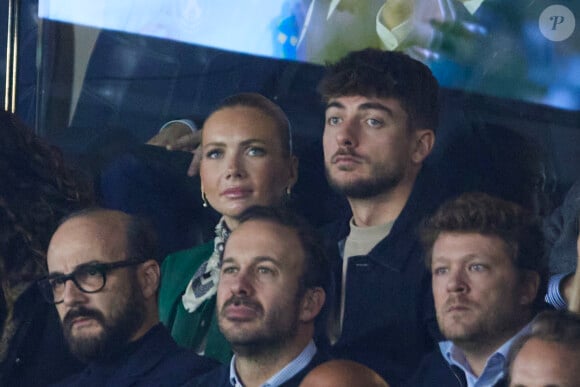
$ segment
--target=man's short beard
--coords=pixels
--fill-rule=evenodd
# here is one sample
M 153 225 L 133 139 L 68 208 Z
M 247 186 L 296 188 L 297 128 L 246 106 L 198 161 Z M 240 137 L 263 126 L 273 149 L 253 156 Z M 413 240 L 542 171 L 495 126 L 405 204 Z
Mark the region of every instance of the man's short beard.
M 517 332 L 527 321 L 519 315 L 520 311 L 513 310 L 513 314 L 498 316 L 498 313 L 490 313 L 485 320 L 483 319 L 471 325 L 472 328 L 461 334 L 452 335 L 440 324 L 441 332 L 446 339 L 451 341 L 464 351 L 475 352 L 489 345 L 497 345 L 498 337 L 505 335 L 511 336 Z
M 113 358 L 125 349 L 131 338 L 142 325 L 146 317 L 146 308 L 142 296 L 133 283 L 130 293 L 124 303 L 113 318 L 113 321 L 107 321 L 102 313 L 97 310 L 80 307 L 69 311 L 63 320 L 63 326 L 64 336 L 73 355 L 82 361 L 86 363 L 94 361 L 104 361 L 109 358 Z M 99 334 L 87 337 L 76 337 L 72 335 L 72 319 L 80 316 L 84 316 L 92 318 L 101 325 L 102 330 Z
M 261 331 L 257 332 L 251 332 L 246 335 L 230 335 L 228 331 L 223 333 L 230 344 L 236 354 L 249 358 L 263 358 L 279 356 L 279 352 L 285 349 L 288 343 L 292 341 L 298 333 L 298 320 L 294 317 L 298 316 L 300 306 L 299 301 L 303 296 L 300 292 L 296 297 L 292 306 L 294 308 L 293 315 L 287 326 L 279 323 L 282 319 L 277 315 L 271 316 L 265 321 L 265 325 Z
M 334 180 L 330 174 L 328 169 L 326 169 L 326 176 L 330 186 L 332 189 L 348 198 L 359 199 L 369 199 L 389 191 L 396 187 L 400 183 L 403 178 L 403 172 L 396 174 L 373 174 L 372 178 L 363 179 L 359 179 L 345 183 L 340 183 Z
M 235 353 L 246 358 L 257 358 L 278 357 L 281 351 L 286 350 L 287 345 L 296 337 L 297 331 L 297 323 L 296 321 L 288 332 L 276 332 L 278 336 L 256 336 L 251 339 L 253 340 L 242 340 L 231 342 L 230 344 Z

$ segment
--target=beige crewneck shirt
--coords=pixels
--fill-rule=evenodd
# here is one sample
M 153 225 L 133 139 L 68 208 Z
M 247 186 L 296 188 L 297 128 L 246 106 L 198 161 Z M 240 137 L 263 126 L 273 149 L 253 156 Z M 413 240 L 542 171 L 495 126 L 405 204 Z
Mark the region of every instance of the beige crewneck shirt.
M 366 255 L 382 240 L 387 237 L 393 226 L 394 220 L 381 225 L 365 227 L 360 227 L 355 224 L 351 217 L 350 224 L 350 231 L 345 241 L 343 257 L 342 283 L 341 290 L 340 316 L 334 325 L 333 323 L 334 328 L 331 328 L 331 337 L 333 342 L 336 342 L 340 336 L 342 329 L 342 324 L 344 315 L 345 301 L 346 280 L 348 263 L 349 258 L 353 256 Z

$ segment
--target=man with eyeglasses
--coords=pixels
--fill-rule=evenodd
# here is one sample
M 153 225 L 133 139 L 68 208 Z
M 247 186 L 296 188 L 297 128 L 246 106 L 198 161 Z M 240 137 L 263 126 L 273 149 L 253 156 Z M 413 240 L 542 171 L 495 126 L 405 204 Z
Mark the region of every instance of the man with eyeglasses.
M 217 364 L 177 346 L 163 326 L 159 323 L 157 302 L 160 274 L 156 251 L 156 237 L 148 223 L 141 219 L 118 211 L 99 209 L 92 209 L 70 215 L 58 228 L 51 240 L 47 255 L 49 275 L 38 284 L 47 301 L 54 303 L 61 319 L 65 338 L 73 354 L 89 365 L 85 370 L 64 380 L 60 385 L 107 386 L 175 386 L 194 376 L 207 372 Z

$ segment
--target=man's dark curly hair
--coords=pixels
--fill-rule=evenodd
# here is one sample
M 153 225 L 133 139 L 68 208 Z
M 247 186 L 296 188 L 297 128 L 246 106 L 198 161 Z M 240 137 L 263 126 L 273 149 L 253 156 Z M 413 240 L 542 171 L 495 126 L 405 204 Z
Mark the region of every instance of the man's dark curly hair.
M 327 72 L 318 85 L 318 90 L 326 102 L 332 98 L 359 95 L 368 97 L 389 98 L 396 98 L 409 116 L 409 127 L 413 129 L 422 128 L 436 130 L 438 125 L 439 105 L 438 95 L 439 91 L 439 85 L 429 68 L 424 64 L 401 52 L 385 51 L 369 48 L 363 50 L 351 52 L 337 62 L 327 66 Z
M 51 236 L 62 217 L 70 212 L 84 207 L 92 203 L 93 196 L 90 184 L 66 166 L 59 150 L 45 142 L 12 114 L 2 110 L 0 117 L 0 276 L 14 285 L 20 281 L 30 281 L 44 272 L 46 265 L 46 252 Z
M 540 277 L 540 285 L 534 306 L 537 311 L 544 307 L 543 299 L 547 288 L 547 257 L 545 253 L 543 233 L 539 219 L 530 212 L 519 205 L 484 193 L 472 192 L 463 194 L 456 198 L 445 203 L 428 219 L 424 223 L 420 231 L 420 236 L 425 252 L 425 260 L 427 267 L 431 268 L 433 246 L 442 233 L 475 233 L 500 238 L 506 245 L 513 263 L 518 270 L 528 270 L 537 272 Z

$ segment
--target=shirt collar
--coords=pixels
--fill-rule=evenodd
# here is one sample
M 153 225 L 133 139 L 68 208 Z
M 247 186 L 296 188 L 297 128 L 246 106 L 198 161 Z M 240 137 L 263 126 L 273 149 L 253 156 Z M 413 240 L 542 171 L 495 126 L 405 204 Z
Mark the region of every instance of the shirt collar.
M 473 15 L 479 8 L 483 2 L 485 0 L 467 0 L 469 1 L 465 1 L 463 4 L 465 7 L 469 12 L 469 13 Z
M 312 339 L 301 353 L 283 368 L 260 386 L 263 387 L 275 387 L 279 386 L 290 379 L 297 374 L 309 364 L 317 351 L 316 345 Z M 235 367 L 235 363 L 236 355 L 234 355 L 230 362 L 230 375 L 229 380 L 232 387 L 242 387 L 244 386 L 237 374 Z
M 495 385 L 498 381 L 504 377 L 506 361 L 511 346 L 516 339 L 522 335 L 529 333 L 531 330 L 530 322 L 527 325 L 503 344 L 487 359 L 486 364 L 480 376 L 476 377 L 473 373 L 471 368 L 462 350 L 458 347 L 454 345 L 452 341 L 444 341 L 439 343 L 439 348 L 445 360 L 450 364 L 458 367 L 464 372 L 469 387 Z

